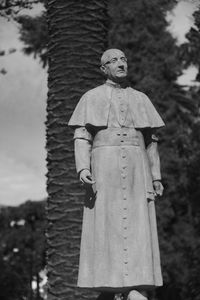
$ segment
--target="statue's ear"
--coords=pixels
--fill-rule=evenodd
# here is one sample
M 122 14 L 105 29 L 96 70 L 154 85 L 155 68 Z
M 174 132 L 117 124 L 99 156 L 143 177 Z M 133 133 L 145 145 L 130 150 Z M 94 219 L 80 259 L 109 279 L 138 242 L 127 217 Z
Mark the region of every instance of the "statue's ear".
M 101 71 L 105 74 L 106 74 L 106 69 L 105 65 L 101 65 L 100 68 Z

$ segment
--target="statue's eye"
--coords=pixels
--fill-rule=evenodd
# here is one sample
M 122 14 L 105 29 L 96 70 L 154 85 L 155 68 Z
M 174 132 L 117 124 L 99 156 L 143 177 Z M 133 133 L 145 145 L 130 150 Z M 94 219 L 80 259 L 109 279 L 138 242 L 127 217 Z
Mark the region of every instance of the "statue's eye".
M 127 62 L 127 58 L 126 57 L 122 57 L 121 60 L 123 62 Z
M 110 60 L 110 63 L 114 63 L 118 60 L 115 58 L 114 58 Z

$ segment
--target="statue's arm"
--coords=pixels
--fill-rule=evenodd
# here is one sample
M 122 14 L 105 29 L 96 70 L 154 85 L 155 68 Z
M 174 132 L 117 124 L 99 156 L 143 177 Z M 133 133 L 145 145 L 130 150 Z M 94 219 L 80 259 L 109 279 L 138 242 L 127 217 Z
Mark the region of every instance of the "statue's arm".
M 153 134 L 152 135 L 151 140 L 147 147 L 147 155 L 149 160 L 151 171 L 153 181 L 156 180 L 161 180 L 160 160 L 160 158 L 158 148 L 158 141 L 157 137 Z
M 163 193 L 164 188 L 161 182 L 161 177 L 160 158 L 158 148 L 158 139 L 155 134 L 155 133 L 150 132 L 149 141 L 148 145 L 147 146 L 147 154 L 150 166 L 152 176 L 153 184 L 154 188 L 156 193 L 161 196 Z
M 77 172 L 79 175 L 80 180 L 84 183 L 88 184 L 92 184 L 95 182 L 93 182 L 90 169 L 91 169 L 91 156 L 92 140 L 93 140 L 92 136 L 89 132 L 85 127 L 80 127 L 75 130 L 74 137 L 75 158 L 76 168 Z

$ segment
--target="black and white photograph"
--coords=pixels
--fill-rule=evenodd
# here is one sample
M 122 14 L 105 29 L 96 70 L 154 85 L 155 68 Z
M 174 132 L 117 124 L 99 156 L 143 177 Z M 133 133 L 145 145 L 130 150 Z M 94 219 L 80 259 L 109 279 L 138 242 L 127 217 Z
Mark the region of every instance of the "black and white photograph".
M 200 300 L 200 90 L 200 0 L 0 0 L 0 206 L 0 300 L 196 300 Z

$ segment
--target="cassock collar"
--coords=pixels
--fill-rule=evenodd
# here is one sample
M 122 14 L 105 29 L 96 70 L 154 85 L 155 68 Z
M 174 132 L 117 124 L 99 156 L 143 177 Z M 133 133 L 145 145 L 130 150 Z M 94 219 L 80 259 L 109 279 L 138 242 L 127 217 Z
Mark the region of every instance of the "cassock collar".
M 107 79 L 105 83 L 105 84 L 114 88 L 124 88 L 128 87 L 127 82 L 125 82 L 121 84 L 115 82 L 110 79 Z

